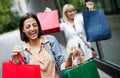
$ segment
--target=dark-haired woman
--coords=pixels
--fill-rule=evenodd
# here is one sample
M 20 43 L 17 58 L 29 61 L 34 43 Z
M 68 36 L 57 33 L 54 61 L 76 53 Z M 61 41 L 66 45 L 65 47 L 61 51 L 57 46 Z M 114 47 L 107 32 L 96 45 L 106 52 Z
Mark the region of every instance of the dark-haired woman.
M 20 31 L 20 35 L 21 39 L 24 43 L 23 46 L 24 44 L 24 52 L 25 56 L 27 56 L 28 52 L 30 55 L 29 57 L 24 57 L 26 58 L 26 62 L 29 64 L 31 64 L 40 65 L 42 78 L 62 78 L 61 68 L 62 69 L 66 68 L 65 67 L 65 59 L 63 55 L 58 42 L 54 36 L 48 35 L 43 35 L 41 28 L 41 26 L 37 17 L 32 13 L 27 13 L 21 17 L 19 27 Z M 18 46 L 15 46 L 15 47 L 11 55 L 12 58 L 14 62 L 20 64 L 20 63 L 17 53 L 18 52 L 22 50 L 23 49 Z

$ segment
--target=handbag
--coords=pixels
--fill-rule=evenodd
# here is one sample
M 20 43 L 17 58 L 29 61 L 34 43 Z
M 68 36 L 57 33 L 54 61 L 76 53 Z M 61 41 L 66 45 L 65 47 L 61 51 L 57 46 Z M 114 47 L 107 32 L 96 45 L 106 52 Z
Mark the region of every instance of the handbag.
M 53 11 L 43 12 L 39 12 L 38 11 L 37 16 L 40 22 L 42 30 L 44 34 L 50 34 L 60 32 L 60 27 L 59 22 L 58 11 L 56 10 L 51 10 Z
M 110 39 L 112 37 L 111 34 L 110 30 L 109 25 L 106 18 L 103 10 L 99 9 L 100 10 L 90 11 L 83 11 L 82 15 L 83 13 L 84 26 L 87 40 L 86 38 L 86 40 L 90 42 L 99 41 Z
M 62 71 L 64 78 L 100 78 L 96 65 L 95 61 L 94 60 L 90 60 L 86 62 L 79 65 L 78 66 L 67 69 L 65 69 Z M 92 72 L 91 73 L 91 71 L 92 71 Z
M 22 63 L 23 64 L 16 64 L 11 60 L 10 60 L 6 62 L 2 62 L 2 78 L 41 78 L 40 69 L 40 65 L 31 65 L 25 64 L 24 60 L 23 62 L 23 57 L 22 59 L 20 53 L 18 53 L 20 60 Z

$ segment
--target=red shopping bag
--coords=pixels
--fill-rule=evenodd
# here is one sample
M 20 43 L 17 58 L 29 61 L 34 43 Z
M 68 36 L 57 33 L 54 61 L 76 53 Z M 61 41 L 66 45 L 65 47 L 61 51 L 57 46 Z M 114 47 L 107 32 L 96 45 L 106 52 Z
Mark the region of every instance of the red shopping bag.
M 2 62 L 2 78 L 41 78 L 40 69 L 40 65 L 35 65 L 21 64 L 16 64 L 12 61 L 7 61 L 9 62 Z
M 54 11 L 44 12 L 39 12 L 38 11 L 37 16 L 40 22 L 42 29 L 43 33 L 45 34 L 49 34 L 53 33 L 60 32 L 60 27 L 59 22 L 58 11 L 56 10 L 52 10 Z

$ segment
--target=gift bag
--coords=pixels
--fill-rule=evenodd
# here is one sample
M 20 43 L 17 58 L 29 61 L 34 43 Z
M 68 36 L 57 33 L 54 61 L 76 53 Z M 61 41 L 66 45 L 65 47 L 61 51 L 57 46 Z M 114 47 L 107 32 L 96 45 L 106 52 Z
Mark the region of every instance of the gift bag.
M 21 64 L 16 64 L 12 61 L 10 60 L 7 62 L 2 62 L 2 78 L 41 78 L 40 69 L 40 65 L 35 65 Z
M 59 19 L 58 15 L 58 11 L 56 10 L 51 10 L 53 11 L 45 12 L 39 12 L 38 11 L 37 16 L 40 22 L 42 29 L 43 33 L 46 34 L 50 34 L 58 32 L 60 32 Z
M 83 11 L 82 15 L 83 13 L 84 24 L 86 35 L 87 41 L 92 42 L 97 41 L 106 40 L 111 38 L 111 34 L 108 22 L 107 21 L 103 10 L 99 9 L 100 10 L 90 11 Z
M 91 61 L 88 61 L 85 63 L 78 65 L 78 66 L 67 69 L 66 69 L 62 71 L 63 73 L 64 78 L 100 78 L 96 65 L 94 60 L 89 60 Z

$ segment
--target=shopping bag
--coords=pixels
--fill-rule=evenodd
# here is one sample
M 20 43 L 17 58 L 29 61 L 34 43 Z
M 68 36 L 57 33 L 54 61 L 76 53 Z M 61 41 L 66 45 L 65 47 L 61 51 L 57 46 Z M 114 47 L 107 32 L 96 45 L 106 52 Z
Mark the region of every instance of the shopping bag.
M 86 35 L 87 41 L 91 42 L 98 41 L 106 40 L 111 38 L 112 37 L 111 34 L 110 30 L 109 25 L 106 18 L 103 10 L 99 9 L 100 10 L 90 11 L 83 11 L 82 15 L 83 13 L 84 24 Z
M 64 78 L 100 78 L 96 65 L 94 60 L 89 60 L 91 61 L 88 61 L 85 63 L 78 65 L 78 66 L 67 69 L 66 69 L 62 71 L 63 73 Z
M 45 12 L 39 12 L 38 11 L 37 16 L 40 22 L 42 29 L 43 33 L 46 34 L 50 34 L 58 32 L 60 32 L 60 27 L 59 22 L 58 11 L 56 10 L 51 10 L 53 11 Z
M 35 65 L 21 64 L 16 64 L 12 61 L 10 60 L 6 62 L 2 62 L 2 78 L 41 78 L 40 69 L 40 65 Z

